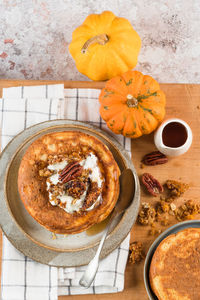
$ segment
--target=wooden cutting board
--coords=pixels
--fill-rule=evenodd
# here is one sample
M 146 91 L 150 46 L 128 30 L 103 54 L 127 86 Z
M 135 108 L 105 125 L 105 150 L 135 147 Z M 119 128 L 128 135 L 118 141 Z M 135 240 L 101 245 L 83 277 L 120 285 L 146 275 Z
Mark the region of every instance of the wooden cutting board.
M 178 205 L 186 200 L 192 199 L 200 202 L 200 145 L 200 85 L 186 84 L 161 84 L 161 87 L 165 93 L 167 98 L 166 117 L 176 117 L 181 118 L 188 122 L 192 129 L 194 138 L 192 146 L 187 153 L 179 157 L 170 159 L 168 163 L 163 165 L 150 167 L 140 168 L 140 162 L 143 155 L 156 149 L 153 143 L 153 134 L 148 135 L 132 141 L 132 159 L 139 176 L 145 172 L 149 172 L 163 183 L 168 179 L 180 180 L 190 184 L 190 188 L 183 196 L 174 202 Z M 143 278 L 143 262 L 133 265 L 127 264 L 125 276 L 125 288 L 123 292 L 117 294 L 93 295 L 60 296 L 58 300 L 93 300 L 102 299 L 109 300 L 113 299 L 120 300 L 147 300 L 148 298 L 144 287 Z M 23 85 L 31 85 L 59 83 L 64 83 L 65 88 L 102 88 L 105 83 L 101 82 L 60 81 L 49 81 L 7 80 L 0 80 L 0 96 L 3 87 L 7 87 Z M 150 227 L 135 224 L 131 232 L 131 241 L 142 241 L 146 253 L 153 240 L 157 237 L 149 235 Z M 159 199 L 146 195 L 142 188 L 141 195 L 141 202 L 155 203 Z M 159 228 L 163 231 L 168 227 L 177 222 L 174 218 L 169 225 L 165 227 L 158 224 L 157 228 Z M 1 248 L 1 240 L 0 245 Z

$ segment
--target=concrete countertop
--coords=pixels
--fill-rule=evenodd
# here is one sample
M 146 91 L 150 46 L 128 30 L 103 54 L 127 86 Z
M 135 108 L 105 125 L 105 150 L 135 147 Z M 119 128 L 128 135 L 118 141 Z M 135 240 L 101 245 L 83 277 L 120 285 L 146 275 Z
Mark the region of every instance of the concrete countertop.
M 78 72 L 74 62 L 68 51 L 68 44 L 70 43 L 73 30 L 77 27 L 82 24 L 87 15 L 94 13 L 100 13 L 105 10 L 110 10 L 118 16 L 127 18 L 132 24 L 142 39 L 142 47 L 136 69 L 152 76 L 161 82 L 192 83 L 200 83 L 200 0 L 170 0 L 166 1 L 158 0 L 74 0 L 48 0 L 44 1 L 36 0 L 2 0 L 0 7 L 0 78 L 13 79 L 22 79 L 87 80 L 87 78 Z

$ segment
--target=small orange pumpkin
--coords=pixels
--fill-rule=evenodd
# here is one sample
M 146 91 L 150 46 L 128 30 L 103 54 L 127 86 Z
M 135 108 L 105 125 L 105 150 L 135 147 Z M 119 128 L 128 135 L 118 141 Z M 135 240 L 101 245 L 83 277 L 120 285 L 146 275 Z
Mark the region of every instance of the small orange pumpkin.
M 108 127 L 115 133 L 120 134 L 132 138 L 137 138 L 144 134 L 148 134 L 155 130 L 164 117 L 165 113 L 165 95 L 163 91 L 161 91 L 158 82 L 150 76 L 144 75 L 138 71 L 128 71 L 122 75 L 110 79 L 102 90 L 99 97 L 100 105 L 100 114 L 102 119 L 106 121 Z

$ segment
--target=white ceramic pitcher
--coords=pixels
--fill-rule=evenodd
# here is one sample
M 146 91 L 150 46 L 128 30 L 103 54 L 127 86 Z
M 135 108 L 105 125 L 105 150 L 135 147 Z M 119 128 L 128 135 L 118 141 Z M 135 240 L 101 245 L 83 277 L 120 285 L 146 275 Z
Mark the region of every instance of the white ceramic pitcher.
M 168 156 L 177 156 L 182 154 L 186 152 L 190 147 L 192 143 L 192 137 L 193 139 L 192 131 L 188 124 L 184 121 L 180 119 L 176 118 L 170 118 L 172 119 L 168 119 L 162 123 L 156 131 L 154 137 L 154 141 L 155 145 L 159 151 Z M 169 123 L 177 123 L 181 125 L 185 128 L 185 132 L 186 136 L 185 140 L 182 145 L 176 146 L 178 147 L 172 146 L 174 147 L 164 144 L 163 137 L 163 132 L 167 125 L 171 124 Z M 173 135 L 172 133 L 172 137 L 173 139 Z

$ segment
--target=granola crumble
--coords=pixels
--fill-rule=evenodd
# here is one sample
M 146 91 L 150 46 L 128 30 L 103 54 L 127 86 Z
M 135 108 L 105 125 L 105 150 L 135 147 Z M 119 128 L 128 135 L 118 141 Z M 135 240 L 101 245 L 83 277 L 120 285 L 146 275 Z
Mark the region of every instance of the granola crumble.
M 171 202 L 175 199 L 181 196 L 185 191 L 189 189 L 189 185 L 188 184 L 173 180 L 167 180 L 165 186 L 167 187 L 168 191 L 169 192 L 167 198 L 166 196 L 165 201 L 170 202 Z
M 87 183 L 86 181 L 76 180 L 72 180 L 68 182 L 65 187 L 67 189 L 68 195 L 74 197 L 76 199 L 80 197 L 84 192 L 86 189 L 86 183 Z
M 149 235 L 156 235 L 161 233 L 163 231 L 157 227 L 159 224 L 163 226 L 168 226 L 173 217 L 177 219 L 178 221 L 191 220 L 195 219 L 196 215 L 200 213 L 200 205 L 191 200 L 188 200 L 183 204 L 178 207 L 173 201 L 180 197 L 189 188 L 188 184 L 179 181 L 171 180 L 167 180 L 165 184 L 165 195 L 161 195 L 159 202 L 153 202 L 153 205 L 148 203 L 142 203 L 142 205 L 138 215 L 138 223 L 142 225 L 149 225 L 151 226 L 149 230 Z
M 170 208 L 170 205 L 164 201 L 162 199 L 161 201 L 157 203 L 156 210 L 157 213 L 165 213 L 169 212 Z
M 162 231 L 162 230 L 157 228 L 154 223 L 153 223 L 150 230 L 149 231 L 149 235 L 154 236 L 161 233 Z
M 193 200 L 189 200 L 187 201 L 176 209 L 175 212 L 176 219 L 179 221 L 190 220 L 194 219 L 195 215 L 199 214 L 200 212 L 200 205 L 195 203 L 194 202 Z
M 143 259 L 144 259 L 145 256 L 143 250 L 143 246 L 141 242 L 134 241 L 136 242 L 131 243 L 129 247 L 129 262 L 132 264 L 138 263 Z
M 146 225 L 150 224 L 154 222 L 156 213 L 155 214 L 155 209 L 151 207 L 149 203 L 144 202 L 143 204 L 142 202 L 142 206 L 139 213 L 138 218 L 138 222 L 142 225 Z

